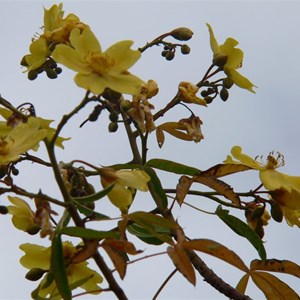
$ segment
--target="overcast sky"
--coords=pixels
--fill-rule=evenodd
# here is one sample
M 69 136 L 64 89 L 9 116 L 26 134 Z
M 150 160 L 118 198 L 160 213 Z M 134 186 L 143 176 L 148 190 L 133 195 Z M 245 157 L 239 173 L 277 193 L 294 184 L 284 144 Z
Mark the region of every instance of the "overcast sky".
M 131 39 L 135 41 L 133 48 L 138 48 L 160 34 L 182 26 L 191 28 L 195 34 L 189 44 L 192 50 L 190 55 L 184 56 L 178 53 L 173 61 L 167 62 L 160 55 L 161 49 L 156 47 L 144 53 L 142 59 L 132 68 L 132 72 L 145 80 L 153 79 L 158 82 L 160 93 L 151 101 L 157 109 L 162 108 L 175 95 L 179 81 L 199 82 L 210 63 L 212 56 L 206 22 L 211 23 L 217 39 L 221 43 L 230 36 L 238 40 L 245 56 L 241 73 L 246 76 L 258 87 L 256 95 L 237 88 L 230 90 L 230 99 L 225 103 L 218 99 L 207 108 L 193 107 L 194 111 L 203 121 L 202 129 L 205 139 L 198 144 L 189 143 L 166 136 L 165 146 L 159 150 L 153 133 L 150 137 L 149 157 L 157 157 L 174 160 L 203 169 L 222 162 L 235 144 L 243 147 L 244 151 L 252 156 L 263 155 L 267 156 L 270 151 L 279 151 L 285 155 L 286 166 L 280 171 L 293 175 L 300 175 L 299 111 L 300 29 L 300 3 L 295 1 L 63 1 L 66 14 L 73 12 L 84 22 L 89 24 L 101 43 L 103 49 L 120 40 Z M 57 121 L 83 98 L 84 90 L 76 86 L 72 80 L 74 73 L 65 69 L 57 81 L 48 79 L 43 75 L 31 83 L 22 72 L 18 61 L 27 53 L 32 36 L 40 30 L 43 20 L 43 6 L 49 8 L 55 2 L 45 1 L 0 1 L 1 34 L 0 61 L 1 78 L 0 94 L 15 105 L 29 101 L 33 103 L 39 116 Z M 107 116 L 94 124 L 88 124 L 79 130 L 78 126 L 92 110 L 92 106 L 79 113 L 61 135 L 73 137 L 72 141 L 65 143 L 66 149 L 58 152 L 58 160 L 69 161 L 80 157 L 97 165 L 127 162 L 131 158 L 127 141 L 121 131 L 114 134 L 107 133 L 102 127 L 107 125 Z M 30 292 L 37 286 L 23 279 L 26 271 L 18 262 L 22 252 L 17 248 L 19 244 L 28 242 L 48 245 L 48 241 L 41 241 L 14 229 L 8 216 L 0 216 L 1 239 L 0 262 L 1 299 L 28 299 Z M 184 206 L 176 215 L 190 237 L 215 239 L 240 254 L 246 263 L 257 257 L 257 253 L 248 242 L 239 238 L 215 217 L 198 213 Z M 150 299 L 174 267 L 168 257 L 163 258 L 153 258 L 128 267 L 128 277 L 121 283 L 130 299 Z M 271 220 L 266 230 L 265 245 L 269 258 L 289 259 L 299 263 L 299 228 L 287 226 L 285 222 L 278 224 Z M 201 277 L 197 276 L 197 287 L 192 286 L 178 273 L 165 288 L 160 299 L 224 299 L 215 290 L 203 282 Z M 36 193 L 40 187 L 45 192 L 60 197 L 49 173 L 27 163 L 16 183 Z M 214 271 L 234 286 L 243 274 L 235 269 L 206 255 L 201 255 Z M 258 184 L 257 172 L 251 176 L 243 175 L 230 178 L 230 182 L 237 191 L 246 191 Z M 177 121 L 181 118 L 187 117 L 185 109 L 179 108 L 166 116 L 167 120 Z M 191 202 L 213 212 L 216 204 L 208 204 L 203 200 L 189 198 Z M 178 177 L 164 177 L 164 187 L 174 188 Z M 262 294 L 251 285 L 247 293 L 255 299 L 262 298 Z M 294 289 L 300 294 L 299 282 L 289 276 L 284 276 Z M 146 254 L 165 249 L 153 250 L 142 244 Z M 153 206 L 142 203 L 143 210 Z M 0 204 L 7 204 L 3 196 Z

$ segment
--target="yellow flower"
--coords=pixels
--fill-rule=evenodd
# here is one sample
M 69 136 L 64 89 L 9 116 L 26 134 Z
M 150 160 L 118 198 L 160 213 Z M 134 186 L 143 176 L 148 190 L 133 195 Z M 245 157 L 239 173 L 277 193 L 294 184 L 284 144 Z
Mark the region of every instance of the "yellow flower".
M 102 277 L 92 269 L 88 268 L 88 264 L 86 261 L 78 263 L 72 263 L 72 258 L 74 257 L 78 250 L 73 246 L 71 242 L 63 242 L 63 247 L 64 257 L 66 262 L 70 262 L 67 267 L 67 273 L 69 285 L 71 285 L 80 280 L 87 279 L 80 287 L 88 292 L 98 290 L 92 294 L 100 294 L 100 287 L 97 285 L 103 281 Z M 45 272 L 49 271 L 50 267 L 51 247 L 45 247 L 38 245 L 28 243 L 20 245 L 20 249 L 25 252 L 25 255 L 21 257 L 20 262 L 24 267 L 28 269 L 32 269 L 37 268 L 45 271 Z M 38 296 L 42 298 L 49 296 L 51 296 L 51 299 L 62 299 L 57 293 L 58 293 L 56 286 L 55 281 L 52 281 L 49 285 L 44 283 L 46 283 L 46 278 L 43 278 L 41 282 L 39 291 Z
M 109 88 L 120 93 L 131 94 L 133 95 L 138 93 L 141 86 L 144 82 L 140 79 L 126 71 L 141 57 L 141 52 L 129 49 L 133 42 L 131 41 L 121 41 L 111 46 L 103 53 L 99 42 L 91 30 L 87 28 L 81 32 L 78 28 L 74 28 L 70 35 L 70 42 L 71 46 L 61 44 L 57 45 L 52 55 L 55 61 L 62 64 L 78 73 L 75 77 L 75 81 L 77 85 L 90 91 L 95 94 L 101 94 L 105 88 Z
M 30 53 L 24 57 L 27 64 L 27 69 L 28 71 L 37 69 L 44 64 L 54 48 L 58 44 L 64 44 L 69 43 L 69 37 L 71 32 L 74 28 L 78 28 L 82 30 L 88 26 L 81 22 L 77 16 L 73 14 L 69 14 L 67 17 L 63 18 L 64 12 L 62 9 L 63 5 L 59 4 L 60 5 L 54 5 L 48 10 L 44 8 L 44 24 L 43 29 L 44 33 L 39 36 L 39 38 L 33 40 L 29 48 Z
M 31 149 L 37 151 L 39 144 L 39 142 L 45 138 L 47 134 L 47 130 L 40 128 L 40 122 L 35 118 L 29 118 L 27 123 L 22 123 L 13 128 L 6 125 L 6 122 L 1 122 L 0 131 L 0 164 L 4 165 L 16 160 L 20 157 L 20 155 L 30 150 Z
M 101 178 L 101 182 L 104 188 L 113 183 L 114 183 L 112 190 L 108 193 L 108 197 L 112 203 L 116 206 L 123 212 L 127 212 L 127 211 L 133 200 L 134 191 L 131 190 L 131 188 L 146 192 L 148 189 L 147 183 L 150 181 L 149 175 L 142 170 L 115 170 L 108 168 L 104 168 L 99 170 Z
M 238 146 L 234 146 L 231 151 L 232 156 L 229 155 L 224 162 L 231 164 L 240 164 L 245 165 L 253 169 L 259 170 L 260 179 L 265 188 L 270 191 L 273 200 L 278 203 L 288 224 L 291 226 L 296 225 L 300 228 L 300 176 L 292 176 L 276 171 L 275 169 L 284 165 L 283 156 L 279 154 L 275 158 L 272 153 L 268 156 L 266 164 L 261 163 L 247 155 L 242 153 L 242 149 Z M 237 161 L 233 159 L 234 157 Z
M 35 214 L 30 207 L 27 202 L 17 197 L 14 197 L 8 196 L 8 200 L 14 205 L 8 205 L 8 211 L 12 216 L 12 222 L 16 228 L 32 234 L 38 232 L 39 228 L 36 224 L 34 218 L 35 218 Z
M 210 38 L 210 43 L 212 51 L 213 51 L 214 57 L 213 61 L 215 61 L 217 65 L 222 66 L 225 73 L 229 78 L 233 80 L 234 83 L 241 88 L 247 89 L 254 93 L 253 87 L 255 87 L 252 82 L 251 82 L 245 77 L 236 70 L 242 66 L 243 58 L 243 51 L 238 48 L 234 48 L 238 45 L 238 41 L 232 38 L 227 38 L 224 44 L 219 45 L 215 37 L 211 25 L 207 24 L 209 30 Z
M 179 89 L 179 94 L 180 100 L 186 103 L 191 103 L 207 106 L 207 104 L 205 100 L 196 96 L 197 91 L 198 93 L 199 88 L 195 85 L 191 83 L 187 82 L 180 82 L 178 89 Z
M 17 125 L 21 124 L 25 121 L 27 116 L 25 114 L 24 117 L 26 118 L 19 117 L 21 116 L 16 116 L 11 110 L 4 108 L 0 108 L 0 115 L 8 122 L 0 122 L 0 131 L 2 135 L 3 135 L 7 134 L 10 130 L 11 132 L 11 127 L 15 127 Z M 38 127 L 47 131 L 46 137 L 47 137 L 49 141 L 54 135 L 56 130 L 54 128 L 50 127 L 50 125 L 53 121 L 54 120 L 42 119 L 44 118 L 30 116 L 29 119 L 36 120 L 35 122 L 39 122 L 40 126 Z M 71 138 L 65 138 L 58 136 L 55 142 L 55 145 L 63 149 L 64 149 L 63 142 L 70 139 Z

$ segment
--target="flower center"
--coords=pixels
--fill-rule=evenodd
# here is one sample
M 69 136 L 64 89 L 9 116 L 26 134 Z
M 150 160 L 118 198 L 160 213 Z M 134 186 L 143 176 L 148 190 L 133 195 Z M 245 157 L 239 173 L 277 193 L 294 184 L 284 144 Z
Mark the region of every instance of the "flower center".
M 9 143 L 4 139 L 7 137 L 0 137 L 0 155 L 5 155 L 9 153 Z
M 267 162 L 266 167 L 268 169 L 276 169 L 276 168 L 284 166 L 285 162 L 284 161 L 284 156 L 282 154 L 278 153 L 277 152 L 277 157 L 274 157 L 274 155 L 272 151 L 268 156 L 267 158 Z
M 100 75 L 102 75 L 112 68 L 115 64 L 115 60 L 107 55 L 108 54 L 97 52 L 90 52 L 86 55 L 85 59 L 87 63 L 94 71 L 96 73 Z

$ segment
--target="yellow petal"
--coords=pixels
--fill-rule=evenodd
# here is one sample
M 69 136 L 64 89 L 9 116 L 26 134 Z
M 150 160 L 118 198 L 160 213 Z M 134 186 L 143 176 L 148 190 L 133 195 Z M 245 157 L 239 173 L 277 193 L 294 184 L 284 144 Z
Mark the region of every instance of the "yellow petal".
M 242 148 L 239 146 L 234 146 L 231 151 L 232 156 L 236 159 L 242 164 L 247 166 L 251 168 L 259 170 L 264 169 L 264 167 L 262 166 L 256 161 L 249 156 L 245 154 L 242 153 Z
M 227 75 L 232 79 L 235 84 L 241 88 L 246 89 L 252 92 L 252 93 L 256 93 L 255 92 L 253 89 L 255 86 L 252 82 L 235 70 L 233 69 L 227 69 L 225 65 L 224 67 L 224 70 Z
M 214 54 L 217 54 L 221 52 L 220 49 L 220 48 L 216 39 L 214 35 L 213 29 L 212 29 L 211 25 L 207 23 L 208 28 L 209 30 L 210 38 L 210 42 L 211 48 Z
M 126 40 L 125 41 L 121 41 L 117 43 L 116 43 L 107 49 L 104 53 L 108 55 L 110 57 L 115 61 L 115 64 L 113 68 L 112 67 L 112 72 L 120 72 L 128 69 L 136 63 L 137 61 L 141 56 L 141 52 L 137 50 L 134 50 L 130 49 L 130 48 L 134 41 Z
M 148 174 L 142 170 L 132 170 L 128 171 L 126 170 L 122 170 L 120 171 L 116 171 L 117 178 L 117 182 L 123 186 L 132 187 L 139 190 L 144 191 L 148 191 L 148 187 L 147 184 L 150 180 L 150 178 Z

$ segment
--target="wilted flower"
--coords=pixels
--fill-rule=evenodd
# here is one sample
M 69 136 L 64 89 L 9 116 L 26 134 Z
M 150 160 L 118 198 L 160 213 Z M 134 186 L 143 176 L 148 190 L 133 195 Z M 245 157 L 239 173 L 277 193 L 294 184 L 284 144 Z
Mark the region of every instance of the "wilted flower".
M 157 84 L 154 80 L 149 80 L 146 84 L 142 85 L 138 94 L 133 96 L 133 99 L 131 104 L 132 106 L 127 112 L 130 117 L 135 121 L 138 126 L 139 130 L 143 133 L 147 131 L 148 132 L 152 132 L 155 128 L 152 112 L 151 111 L 154 107 L 148 100 L 157 94 L 159 90 Z
M 253 159 L 249 156 L 242 153 L 242 149 L 238 146 L 234 146 L 231 151 L 232 156 L 229 155 L 224 162 L 230 164 L 242 164 L 259 171 L 260 180 L 266 189 L 269 190 L 273 200 L 279 205 L 287 222 L 291 226 L 296 225 L 300 228 L 300 176 L 292 176 L 276 171 L 276 168 L 283 166 L 284 164 L 283 156 L 279 154 L 275 158 L 272 152 L 267 158 L 267 163 L 265 164 Z M 232 159 L 234 158 L 238 161 Z
M 80 251 L 70 242 L 63 242 L 63 252 L 65 261 L 67 264 L 67 273 L 69 285 L 83 281 L 82 285 L 79 286 L 88 293 L 93 291 L 93 294 L 100 294 L 100 287 L 97 285 L 103 281 L 102 277 L 92 269 L 88 268 L 88 264 L 86 261 L 78 263 L 72 263 L 72 258 Z M 39 269 L 47 274 L 50 269 L 51 247 L 45 247 L 38 245 L 28 243 L 20 245 L 20 249 L 26 253 L 21 257 L 20 262 L 24 267 L 31 270 L 34 269 Z M 46 285 L 47 278 L 44 277 L 39 286 L 38 296 L 42 298 L 49 296 L 55 300 L 62 299 L 58 292 L 55 281 L 49 282 Z
M 192 115 L 191 117 L 186 119 L 182 119 L 178 122 L 167 122 L 160 125 L 156 128 L 156 135 L 159 146 L 162 147 L 165 138 L 164 135 L 164 131 L 168 133 L 177 138 L 188 141 L 193 141 L 197 143 L 201 141 L 204 137 L 201 131 L 201 128 L 202 122 L 199 117 Z
M 119 208 L 122 212 L 126 212 L 131 204 L 133 200 L 134 190 L 131 188 L 146 192 L 148 189 L 147 183 L 151 180 L 148 174 L 142 170 L 115 170 L 108 168 L 104 168 L 99 170 L 101 178 L 101 182 L 104 188 L 114 183 L 112 190 L 108 193 L 108 197 L 113 204 Z
M 180 100 L 186 103 L 191 103 L 207 106 L 207 104 L 205 100 L 201 98 L 200 98 L 195 94 L 199 91 L 199 87 L 191 83 L 187 82 L 181 82 L 179 85 L 178 90 L 179 88 L 179 94 Z
M 252 92 L 254 92 L 253 88 L 255 87 L 252 82 L 251 82 L 237 71 L 242 65 L 244 55 L 242 50 L 238 48 L 234 48 L 238 45 L 238 41 L 232 38 L 227 38 L 224 44 L 219 45 L 215 37 L 211 26 L 208 23 L 207 25 L 209 29 L 210 37 L 210 42 L 211 48 L 214 54 L 214 58 L 213 60 L 218 67 L 223 67 L 225 74 L 238 86 L 242 88 L 247 89 Z
M 102 94 L 106 87 L 121 93 L 136 95 L 144 81 L 126 71 L 140 58 L 141 54 L 138 50 L 131 50 L 132 41 L 121 41 L 113 45 L 103 53 L 99 42 L 91 30 L 87 28 L 81 32 L 77 27 L 71 32 L 70 39 L 70 46 L 61 44 L 57 46 L 52 54 L 55 61 L 62 64 L 78 73 L 75 77 L 75 81 L 77 85 L 96 94 Z

